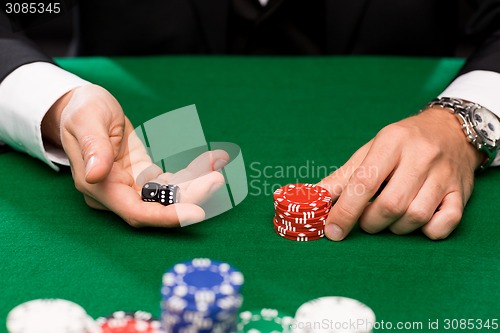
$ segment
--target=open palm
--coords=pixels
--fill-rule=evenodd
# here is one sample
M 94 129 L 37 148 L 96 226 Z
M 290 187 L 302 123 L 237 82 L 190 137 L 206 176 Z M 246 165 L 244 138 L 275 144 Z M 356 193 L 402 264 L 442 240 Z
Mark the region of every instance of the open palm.
M 199 205 L 224 184 L 224 177 L 217 170 L 223 167 L 229 159 L 226 152 L 219 150 L 204 153 L 194 160 L 184 169 L 174 174 L 165 172 L 153 163 L 144 146 L 135 133 L 131 123 L 123 113 L 122 108 L 113 96 L 103 88 L 93 85 L 75 88 L 61 115 L 61 141 L 64 149 L 69 158 L 76 188 L 83 193 L 86 203 L 93 208 L 113 211 L 131 225 L 136 227 L 145 226 L 173 227 L 202 221 L 206 215 Z M 181 193 L 180 203 L 168 206 L 153 203 L 143 202 L 140 196 L 141 186 L 149 181 L 179 185 Z

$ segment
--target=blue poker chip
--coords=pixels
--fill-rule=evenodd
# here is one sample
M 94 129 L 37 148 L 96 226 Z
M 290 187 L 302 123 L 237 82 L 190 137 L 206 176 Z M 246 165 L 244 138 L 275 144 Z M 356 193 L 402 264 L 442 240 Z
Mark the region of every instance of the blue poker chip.
M 230 320 L 217 322 L 208 320 L 201 320 L 194 322 L 187 322 L 179 321 L 175 318 L 174 318 L 165 315 L 162 319 L 162 326 L 166 332 L 204 332 L 208 333 L 219 332 L 235 332 L 237 327 L 237 321 L 236 317 Z
M 164 312 L 163 314 L 167 315 L 172 317 L 175 322 L 191 323 L 191 324 L 204 321 L 210 322 L 219 322 L 231 320 L 237 316 L 238 310 L 234 312 L 224 312 L 212 313 L 208 315 L 204 313 L 203 314 L 194 312 L 186 312 L 181 314 L 177 314 L 169 312 Z
M 229 264 L 205 258 L 198 258 L 190 261 L 177 264 L 163 275 L 161 310 L 162 326 L 167 332 L 218 332 L 223 333 L 236 331 L 238 313 L 243 301 L 240 291 L 244 281 L 243 274 Z
M 242 285 L 244 281 L 243 274 L 228 264 L 205 258 L 199 258 L 186 262 L 177 264 L 163 275 L 163 280 L 162 295 L 164 300 L 173 296 L 177 296 L 190 301 L 192 300 L 198 303 L 215 303 L 217 299 L 239 294 Z
M 181 297 L 177 296 L 172 296 L 168 298 L 164 298 L 161 304 L 163 309 L 167 310 L 174 313 L 179 313 L 187 311 L 194 311 L 200 313 L 207 313 L 224 311 L 225 312 L 233 312 L 239 308 L 240 308 L 243 302 L 243 298 L 240 294 L 236 296 L 228 296 L 218 299 L 213 303 L 199 302 L 191 301 Z
M 167 312 L 162 312 L 162 327 L 167 328 L 167 332 L 177 332 L 184 331 L 188 328 L 198 331 L 203 330 L 217 332 L 234 332 L 237 324 L 237 312 L 233 313 L 219 313 L 215 316 L 207 316 L 198 314 L 194 312 L 179 314 L 175 314 Z
M 168 306 L 162 305 L 162 314 L 167 314 L 179 319 L 185 322 L 191 323 L 197 320 L 208 319 L 216 321 L 222 321 L 230 319 L 237 315 L 240 307 L 236 307 L 232 309 L 228 310 L 223 310 L 211 308 L 209 311 L 201 311 L 185 309 L 180 311 L 174 311 Z

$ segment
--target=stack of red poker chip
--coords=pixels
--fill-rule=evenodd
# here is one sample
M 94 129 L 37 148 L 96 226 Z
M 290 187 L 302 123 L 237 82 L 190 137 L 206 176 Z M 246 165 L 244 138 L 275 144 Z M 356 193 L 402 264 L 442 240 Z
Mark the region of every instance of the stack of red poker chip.
M 160 322 L 152 317 L 150 313 L 141 311 L 133 312 L 118 311 L 107 317 L 98 318 L 96 322 L 100 326 L 102 333 L 163 333 Z
M 275 216 L 273 221 L 275 230 L 277 234 L 284 238 L 297 241 L 310 241 L 319 239 L 324 237 L 324 226 L 332 204 L 331 194 L 325 189 L 317 185 L 311 184 L 290 184 L 277 189 L 274 193 Z

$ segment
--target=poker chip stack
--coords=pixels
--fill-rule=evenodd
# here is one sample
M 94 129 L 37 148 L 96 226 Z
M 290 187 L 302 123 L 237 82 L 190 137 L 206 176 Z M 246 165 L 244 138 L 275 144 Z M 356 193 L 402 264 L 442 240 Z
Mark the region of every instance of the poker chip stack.
M 280 333 L 278 332 L 287 333 L 291 333 L 292 329 L 292 325 L 294 321 L 292 317 L 281 312 L 275 309 L 264 308 L 264 309 L 252 311 L 244 311 L 239 314 L 239 322 L 237 328 L 237 333 L 267 333 L 271 332 Z
M 237 316 L 243 300 L 240 290 L 244 281 L 243 274 L 227 263 L 220 262 L 205 258 L 199 258 L 177 264 L 163 275 L 161 310 L 161 321 L 164 330 L 169 333 L 185 332 L 194 333 L 198 332 L 205 333 L 212 332 L 217 333 L 236 332 Z
M 79 305 L 69 301 L 61 299 L 37 299 L 21 304 L 11 310 L 7 318 L 7 329 L 9 333 L 101 333 L 100 328 L 92 318 L 88 316 L 85 310 Z
M 274 199 L 275 215 L 273 223 L 275 232 L 282 237 L 290 240 L 301 241 L 308 241 L 317 240 L 324 237 L 324 228 L 328 214 L 332 205 L 332 201 L 330 193 L 325 189 L 317 185 L 311 184 L 290 184 L 278 188 L 274 193 Z
M 132 312 L 118 311 L 109 316 L 98 318 L 96 321 L 100 328 L 102 333 L 163 333 L 160 321 L 156 320 L 150 313 L 141 311 Z
M 294 318 L 293 333 L 371 333 L 374 326 L 376 318 L 372 309 L 366 305 L 354 299 L 345 297 L 335 296 L 327 296 L 318 298 L 302 304 L 297 310 Z

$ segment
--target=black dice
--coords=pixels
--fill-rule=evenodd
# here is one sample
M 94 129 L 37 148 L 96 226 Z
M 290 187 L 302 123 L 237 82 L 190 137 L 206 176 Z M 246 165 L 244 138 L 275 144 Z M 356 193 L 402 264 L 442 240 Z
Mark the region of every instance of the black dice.
M 157 202 L 165 206 L 176 203 L 176 201 L 178 190 L 178 186 L 174 185 L 162 185 L 153 182 L 149 182 L 144 185 L 142 189 L 142 197 L 143 201 L 150 202 Z

